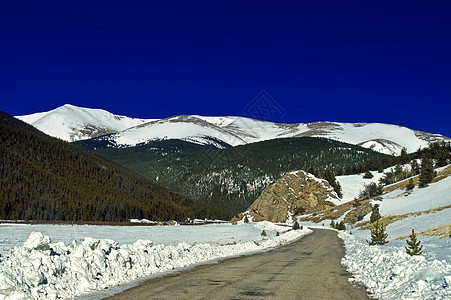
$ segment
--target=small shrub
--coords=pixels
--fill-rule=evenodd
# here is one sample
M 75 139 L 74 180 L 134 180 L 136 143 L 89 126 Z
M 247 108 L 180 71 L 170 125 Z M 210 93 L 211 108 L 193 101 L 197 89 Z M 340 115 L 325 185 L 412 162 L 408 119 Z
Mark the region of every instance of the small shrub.
M 364 185 L 364 189 L 361 191 L 360 192 L 359 197 L 364 198 L 371 198 L 375 196 L 381 195 L 383 191 L 383 187 L 381 184 L 377 184 L 374 182 L 370 182 L 372 183 L 366 184 Z
M 367 171 L 366 171 L 363 177 L 365 179 L 370 179 L 374 177 L 374 176 L 369 170 Z
M 276 237 L 280 236 L 280 234 L 277 230 L 276 235 Z
M 300 229 L 300 226 L 298 222 L 296 221 L 293 225 L 293 230 L 296 230 Z
M 266 237 L 267 235 L 266 231 L 264 230 L 262 230 L 261 235 L 262 237 Z
M 245 223 L 249 223 L 248 217 L 246 216 L 245 215 L 244 222 Z

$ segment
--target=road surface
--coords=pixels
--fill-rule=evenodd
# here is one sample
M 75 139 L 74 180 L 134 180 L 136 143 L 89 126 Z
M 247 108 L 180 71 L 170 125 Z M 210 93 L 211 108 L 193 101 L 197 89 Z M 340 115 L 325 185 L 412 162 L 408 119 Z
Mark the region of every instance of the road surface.
M 363 287 L 355 287 L 346 280 L 351 276 L 340 264 L 340 260 L 345 255 L 341 240 L 336 235 L 336 231 L 315 229 L 314 232 L 291 244 L 272 251 L 220 261 L 218 264 L 199 266 L 194 269 L 177 274 L 148 280 L 135 287 L 109 298 L 114 300 L 123 299 L 142 300 L 155 299 L 297 299 L 347 299 L 369 299 Z

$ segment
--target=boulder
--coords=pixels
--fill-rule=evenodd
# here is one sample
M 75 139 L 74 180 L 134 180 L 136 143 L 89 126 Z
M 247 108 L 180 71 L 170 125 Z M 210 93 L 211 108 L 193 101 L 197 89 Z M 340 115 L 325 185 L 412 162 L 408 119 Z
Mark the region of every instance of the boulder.
M 261 221 L 265 220 L 275 222 L 283 222 L 290 221 L 291 217 L 295 215 L 314 213 L 341 204 L 341 201 L 330 184 L 326 180 L 318 178 L 311 174 L 304 171 L 294 171 L 286 174 L 274 183 L 266 188 L 262 193 L 252 204 L 245 213 L 250 215 L 254 221 Z

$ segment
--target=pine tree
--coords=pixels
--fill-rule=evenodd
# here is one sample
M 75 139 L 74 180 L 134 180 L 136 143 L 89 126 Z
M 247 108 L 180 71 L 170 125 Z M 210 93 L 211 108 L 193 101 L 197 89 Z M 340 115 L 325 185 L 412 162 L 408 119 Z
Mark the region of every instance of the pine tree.
M 298 222 L 296 220 L 295 223 L 293 225 L 293 230 L 297 230 L 300 229 L 300 226 Z
M 264 230 L 262 230 L 261 235 L 262 237 L 266 237 L 267 235 L 266 231 Z
M 280 236 L 280 234 L 277 230 L 276 235 L 276 237 Z
M 378 184 L 374 182 L 370 182 L 369 184 L 364 184 L 364 187 L 362 191 L 360 191 L 359 196 L 359 197 L 368 199 L 382 194 L 383 192 L 383 188 L 382 184 Z
M 339 230 L 346 230 L 346 226 L 343 221 L 338 222 L 336 223 L 336 227 L 335 228 Z
M 379 204 L 375 204 L 372 208 L 372 212 L 370 218 L 370 222 L 373 223 L 380 219 L 381 219 L 381 217 L 379 209 Z
M 411 174 L 412 176 L 417 175 L 420 173 L 420 167 L 417 161 L 415 159 L 411 161 Z
M 435 176 L 435 171 L 434 171 L 432 159 L 426 156 L 423 156 L 421 164 L 421 169 L 419 179 L 419 187 L 426 187 L 432 181 Z
M 244 222 L 245 223 L 249 223 L 248 217 L 246 216 L 245 215 Z
M 337 194 L 339 198 L 342 198 L 342 189 L 340 183 L 336 180 L 335 173 L 329 169 L 326 169 L 324 173 L 323 178 L 328 181 L 330 185 L 334 188 L 334 190 Z
M 423 246 L 419 244 L 422 242 L 418 241 L 417 240 L 416 235 L 414 231 L 414 229 L 412 229 L 412 232 L 407 241 L 406 239 L 406 243 L 409 245 L 406 247 L 405 247 L 407 254 L 412 255 L 410 256 L 417 255 L 421 255 Z
M 398 158 L 399 163 L 401 164 L 405 164 L 409 162 L 410 160 L 410 158 L 408 154 L 407 155 L 407 150 L 406 148 L 402 148 L 401 152 Z
M 387 240 L 388 235 L 385 231 L 385 226 L 377 220 L 374 224 L 374 228 L 370 230 L 371 234 L 371 239 L 370 241 L 366 240 L 369 245 L 383 245 L 389 242 Z
M 406 187 L 407 190 L 411 190 L 413 189 L 415 185 L 414 186 L 413 180 L 414 179 L 410 178 Z

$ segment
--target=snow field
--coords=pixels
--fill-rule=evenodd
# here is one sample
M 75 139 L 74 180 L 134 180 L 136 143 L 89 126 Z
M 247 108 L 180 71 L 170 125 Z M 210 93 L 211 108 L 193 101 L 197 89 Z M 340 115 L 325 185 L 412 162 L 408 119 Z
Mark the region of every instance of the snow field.
M 291 242 L 312 231 L 308 229 L 284 232 L 278 237 L 262 239 L 235 244 L 227 244 L 223 245 L 206 243 L 192 244 L 182 242 L 172 245 L 155 244 L 147 240 L 139 240 L 131 244 L 120 245 L 116 240 L 87 238 L 81 243 L 74 242 L 68 243 L 60 242 L 52 243 L 49 237 L 39 232 L 32 232 L 22 246 L 17 246 L 0 257 L 0 299 L 49 299 L 72 298 L 78 295 L 98 290 L 102 290 L 143 277 L 214 260 L 221 258 L 263 251 Z M 280 229 L 281 233 L 285 227 Z
M 428 260 L 423 256 L 411 256 L 406 253 L 403 248 L 392 248 L 373 246 L 369 246 L 359 241 L 352 236 L 344 232 L 340 232 L 338 236 L 343 239 L 346 250 L 346 254 L 342 261 L 342 265 L 355 276 L 349 281 L 354 281 L 362 284 L 366 286 L 368 292 L 379 299 L 451 299 L 451 264 L 444 261 L 432 260 Z

